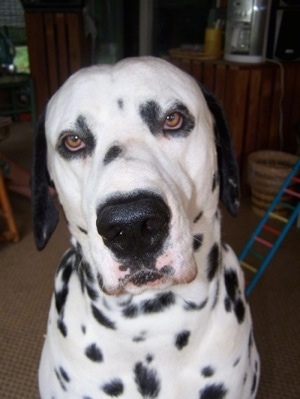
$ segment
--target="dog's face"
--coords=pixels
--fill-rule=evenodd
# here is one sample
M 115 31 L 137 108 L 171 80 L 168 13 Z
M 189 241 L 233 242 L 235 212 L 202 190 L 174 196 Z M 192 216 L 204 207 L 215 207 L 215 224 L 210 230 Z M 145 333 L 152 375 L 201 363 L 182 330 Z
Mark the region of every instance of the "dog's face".
M 40 127 L 37 138 L 33 178 L 34 218 L 39 219 L 36 234 L 38 247 L 43 247 L 54 228 L 55 210 L 45 190 L 41 190 L 41 158 L 46 156 L 41 149 L 41 136 L 45 135 L 47 144 L 42 146 L 47 154 L 47 172 L 54 183 L 64 210 L 74 242 L 80 244 L 84 257 L 97 277 L 104 292 L 114 295 L 125 293 L 138 293 L 150 288 L 162 289 L 171 285 L 191 282 L 197 275 L 198 270 L 194 258 L 194 235 L 203 235 L 215 216 L 219 199 L 219 180 L 223 186 L 228 182 L 228 188 L 221 187 L 223 200 L 233 213 L 237 208 L 237 173 L 227 132 L 224 136 L 226 155 L 220 156 L 223 149 L 221 131 L 215 135 L 214 120 L 209 108 L 213 110 L 217 103 L 208 95 L 204 96 L 200 88 L 192 78 L 167 62 L 153 58 L 137 58 L 122 61 L 114 66 L 94 66 L 80 71 L 71 77 L 53 97 L 46 108 L 45 131 Z M 46 210 L 43 217 L 39 205 L 42 201 Z M 222 120 L 221 127 L 226 126 Z

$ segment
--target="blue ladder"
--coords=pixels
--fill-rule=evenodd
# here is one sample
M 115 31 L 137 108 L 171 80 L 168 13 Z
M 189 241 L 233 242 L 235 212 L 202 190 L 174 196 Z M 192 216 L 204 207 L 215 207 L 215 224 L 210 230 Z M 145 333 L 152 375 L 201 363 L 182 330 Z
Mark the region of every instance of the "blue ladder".
M 281 187 L 279 191 L 263 216 L 238 258 L 242 267 L 247 269 L 254 273 L 254 275 L 246 287 L 246 295 L 249 295 L 265 271 L 269 263 L 285 237 L 287 233 L 300 213 L 300 184 L 300 177 L 297 176 L 300 170 L 300 158 L 294 166 Z M 275 209 L 278 205 L 282 206 L 290 212 L 288 219 L 277 213 Z M 262 263 L 256 268 L 244 260 L 251 255 L 260 261 Z M 288 195 L 296 199 L 296 204 L 292 205 L 282 200 L 283 195 Z M 272 242 L 269 238 L 265 239 L 263 235 L 261 235 L 265 232 L 276 239 Z M 267 253 L 261 253 L 254 249 L 255 246 L 262 247 Z M 272 220 L 274 220 L 281 226 L 276 228 L 272 226 Z M 289 187 L 291 183 L 296 183 L 297 189 L 291 188 Z

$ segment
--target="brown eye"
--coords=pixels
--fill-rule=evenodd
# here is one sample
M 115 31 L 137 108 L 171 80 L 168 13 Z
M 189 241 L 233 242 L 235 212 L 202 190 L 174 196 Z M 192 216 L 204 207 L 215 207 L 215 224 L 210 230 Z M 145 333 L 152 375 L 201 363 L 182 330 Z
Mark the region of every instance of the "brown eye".
M 75 135 L 70 135 L 65 138 L 64 142 L 67 148 L 71 151 L 76 151 L 85 147 L 85 145 L 83 141 L 81 140 L 79 136 Z
M 164 125 L 164 130 L 173 130 L 178 129 L 181 127 L 183 120 L 183 119 L 182 115 L 178 112 L 174 112 L 174 113 L 169 114 L 166 118 Z

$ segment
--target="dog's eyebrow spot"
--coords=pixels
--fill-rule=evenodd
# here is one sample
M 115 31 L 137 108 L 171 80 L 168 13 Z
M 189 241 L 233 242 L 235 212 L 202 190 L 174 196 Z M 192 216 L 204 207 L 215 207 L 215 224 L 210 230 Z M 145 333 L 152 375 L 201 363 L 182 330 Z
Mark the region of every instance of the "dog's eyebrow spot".
M 144 104 L 140 105 L 140 107 L 139 112 L 143 120 L 149 128 L 152 134 L 154 134 L 157 130 L 162 113 L 161 107 L 159 105 L 156 101 L 150 100 Z
M 123 151 L 121 147 L 117 145 L 112 145 L 114 146 L 111 146 L 105 155 L 103 162 L 105 166 L 106 165 L 116 159 L 122 152 Z
M 88 156 L 92 155 L 95 147 L 96 141 L 94 136 L 87 123 L 86 119 L 83 115 L 79 115 L 76 120 L 74 126 L 69 129 L 62 131 L 59 136 L 58 142 L 56 147 L 58 151 L 63 158 L 68 159 L 84 158 Z M 84 148 L 76 151 L 71 151 L 66 147 L 65 142 L 65 138 L 71 135 L 78 136 L 81 141 L 85 144 Z

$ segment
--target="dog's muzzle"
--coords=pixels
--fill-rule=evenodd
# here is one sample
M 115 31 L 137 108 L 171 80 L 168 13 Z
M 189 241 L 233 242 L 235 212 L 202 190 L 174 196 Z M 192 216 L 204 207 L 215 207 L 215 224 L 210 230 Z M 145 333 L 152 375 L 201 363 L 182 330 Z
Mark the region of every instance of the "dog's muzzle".
M 170 212 L 169 208 L 161 197 L 155 194 L 146 192 L 122 196 L 113 197 L 98 209 L 96 223 L 98 232 L 101 236 L 105 245 L 111 250 L 118 259 L 125 260 L 138 263 L 158 255 L 162 249 L 165 240 L 169 232 L 170 217 Z

